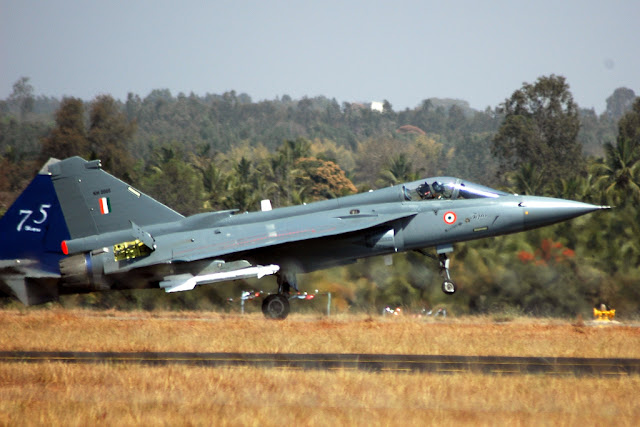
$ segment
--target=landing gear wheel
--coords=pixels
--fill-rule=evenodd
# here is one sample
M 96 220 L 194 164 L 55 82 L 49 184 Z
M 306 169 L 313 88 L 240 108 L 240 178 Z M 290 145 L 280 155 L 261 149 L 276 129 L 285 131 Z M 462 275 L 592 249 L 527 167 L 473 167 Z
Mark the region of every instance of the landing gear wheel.
M 442 290 L 445 294 L 449 294 L 450 295 L 455 293 L 456 291 L 456 286 L 454 282 L 449 280 L 445 280 L 442 284 Z
M 279 294 L 273 294 L 265 298 L 262 304 L 262 311 L 266 318 L 282 320 L 288 316 L 290 309 L 289 302 L 285 295 Z

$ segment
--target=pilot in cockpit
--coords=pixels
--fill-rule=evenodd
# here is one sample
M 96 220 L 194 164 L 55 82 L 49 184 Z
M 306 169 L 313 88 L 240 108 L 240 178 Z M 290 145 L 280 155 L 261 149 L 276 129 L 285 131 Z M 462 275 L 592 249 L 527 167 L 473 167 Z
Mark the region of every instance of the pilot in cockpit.
M 443 198 L 444 194 L 445 188 L 443 184 L 437 181 L 434 181 L 432 185 L 433 192 L 435 198 L 439 199 Z
M 428 184 L 425 182 L 416 188 L 416 191 L 420 198 L 424 200 L 427 199 L 431 199 L 435 198 Z
M 420 198 L 424 200 L 435 199 L 439 199 L 443 198 L 444 193 L 445 189 L 443 184 L 435 180 L 431 185 L 425 182 L 416 188 L 416 191 Z

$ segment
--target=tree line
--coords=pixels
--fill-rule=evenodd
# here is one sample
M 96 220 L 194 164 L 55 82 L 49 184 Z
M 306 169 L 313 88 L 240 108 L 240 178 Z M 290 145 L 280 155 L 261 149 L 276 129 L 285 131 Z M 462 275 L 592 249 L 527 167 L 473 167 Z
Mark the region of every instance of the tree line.
M 395 267 L 387 268 L 379 259 L 369 259 L 352 266 L 306 275 L 303 285 L 335 292 L 334 304 L 341 310 L 378 310 L 382 305 L 394 304 L 412 308 L 445 304 L 453 311 L 473 313 L 507 310 L 536 314 L 571 315 L 587 312 L 592 305 L 603 302 L 637 315 L 640 302 L 640 237 L 638 204 L 640 194 L 640 101 L 630 89 L 618 88 L 607 100 L 607 110 L 601 115 L 576 105 L 565 77 L 550 75 L 522 85 L 499 105 L 481 112 L 470 109 L 464 101 L 428 99 L 413 109 L 396 112 L 387 100 L 381 113 L 363 104 L 342 103 L 322 97 L 294 100 L 286 95 L 271 101 L 253 102 L 248 95 L 231 92 L 220 95 L 173 95 L 167 90 L 155 90 L 143 99 L 130 93 L 124 103 L 104 94 L 89 102 L 68 96 L 60 100 L 35 96 L 27 78 L 18 80 L 10 97 L 0 102 L 0 213 L 4 211 L 46 159 L 78 155 L 88 159 L 100 158 L 106 170 L 186 215 L 218 209 L 258 210 L 260 199 L 269 198 L 276 207 L 330 198 L 432 176 L 456 176 L 515 193 L 545 195 L 616 206 L 615 211 L 597 214 L 536 231 L 456 245 L 451 270 L 461 289 L 452 299 L 440 294 L 436 264 L 417 253 L 394 255 Z M 207 287 L 190 295 L 166 296 L 159 293 L 118 293 L 77 297 L 76 303 L 102 306 L 125 305 L 149 308 L 164 305 L 193 308 L 219 304 L 241 287 L 261 285 L 241 282 L 229 286 Z

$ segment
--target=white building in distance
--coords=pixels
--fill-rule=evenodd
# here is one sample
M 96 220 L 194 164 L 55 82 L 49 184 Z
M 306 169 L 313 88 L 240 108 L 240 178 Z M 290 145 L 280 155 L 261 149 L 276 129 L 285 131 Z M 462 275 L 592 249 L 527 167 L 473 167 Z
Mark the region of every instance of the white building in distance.
M 370 109 L 373 111 L 376 111 L 382 113 L 383 111 L 383 102 L 372 101 L 370 105 Z

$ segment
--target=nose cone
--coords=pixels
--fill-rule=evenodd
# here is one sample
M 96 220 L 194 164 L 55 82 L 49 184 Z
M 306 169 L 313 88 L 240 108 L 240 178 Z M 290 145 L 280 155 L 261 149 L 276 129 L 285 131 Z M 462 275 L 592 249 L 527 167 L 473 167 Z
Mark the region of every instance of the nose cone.
M 557 223 L 599 210 L 611 208 L 608 206 L 600 206 L 579 202 L 561 199 L 527 196 L 518 204 L 524 211 L 524 229 L 530 229 Z

